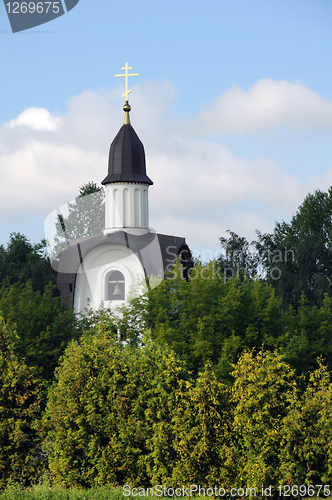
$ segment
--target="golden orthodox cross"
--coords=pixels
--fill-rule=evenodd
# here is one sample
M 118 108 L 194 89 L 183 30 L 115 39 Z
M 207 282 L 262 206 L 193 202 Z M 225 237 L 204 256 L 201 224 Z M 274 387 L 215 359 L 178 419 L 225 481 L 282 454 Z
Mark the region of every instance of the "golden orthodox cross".
M 119 74 L 114 76 L 116 77 L 120 77 L 124 76 L 125 78 L 125 92 L 122 96 L 123 98 L 124 96 L 127 103 L 128 101 L 128 96 L 130 92 L 131 94 L 131 90 L 132 89 L 128 90 L 128 77 L 131 76 L 138 76 L 138 73 L 134 74 L 130 74 L 129 75 L 128 70 L 132 69 L 132 67 L 130 67 L 129 68 L 128 63 L 126 63 L 125 66 L 120 69 L 125 70 L 125 74 Z

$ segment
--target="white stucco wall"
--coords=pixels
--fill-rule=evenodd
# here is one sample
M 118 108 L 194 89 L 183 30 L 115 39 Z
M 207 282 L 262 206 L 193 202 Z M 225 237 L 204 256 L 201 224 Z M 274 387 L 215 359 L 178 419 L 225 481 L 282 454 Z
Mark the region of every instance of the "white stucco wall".
M 77 273 L 74 298 L 74 309 L 75 313 L 84 312 L 90 299 L 90 307 L 97 311 L 102 303 L 106 306 L 110 305 L 114 312 L 127 301 L 130 295 L 137 293 L 145 293 L 147 290 L 145 283 L 145 277 L 143 268 L 137 256 L 129 249 L 120 245 L 108 244 L 104 244 L 95 248 L 86 256 Z M 125 300 L 106 301 L 106 275 L 112 270 L 119 271 L 124 275 L 125 281 Z

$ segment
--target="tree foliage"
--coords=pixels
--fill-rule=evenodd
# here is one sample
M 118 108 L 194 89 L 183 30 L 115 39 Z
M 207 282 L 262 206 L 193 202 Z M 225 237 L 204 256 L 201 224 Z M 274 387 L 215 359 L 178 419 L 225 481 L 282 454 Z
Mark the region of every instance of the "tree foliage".
M 243 354 L 236 365 L 233 374 L 235 381 L 232 387 L 232 400 L 235 405 L 233 416 L 233 428 L 237 441 L 236 452 L 238 459 L 238 471 L 237 484 L 244 484 L 252 488 L 260 489 L 262 485 L 278 485 L 280 462 L 279 456 L 282 442 L 281 431 L 284 420 L 297 397 L 297 386 L 295 373 L 277 352 L 259 352 L 256 357 L 252 351 Z
M 273 234 L 262 234 L 258 232 L 258 241 L 256 246 L 265 269 L 268 282 L 276 288 L 277 295 L 281 297 L 285 308 L 291 305 L 296 308 L 302 293 L 304 293 L 310 304 L 319 306 L 323 304 L 325 293 L 331 296 L 332 282 L 332 187 L 327 192 L 317 191 L 313 194 L 309 194 L 289 223 L 284 222 L 276 223 Z M 279 273 L 276 269 L 280 269 L 280 279 L 274 279 Z
M 228 490 L 235 485 L 243 485 L 260 491 L 262 485 L 272 485 L 275 493 L 278 484 L 329 484 L 331 477 L 332 452 L 331 447 L 331 385 L 326 369 L 322 366 L 313 373 L 307 387 L 278 351 L 248 351 L 242 354 L 233 368 L 234 383 L 229 387 L 219 383 L 209 364 L 194 380 L 171 349 L 161 347 L 149 340 L 139 349 L 124 345 L 108 337 L 103 325 L 99 323 L 94 337 L 85 337 L 80 344 L 71 344 L 59 367 L 56 381 L 51 390 L 44 422 L 47 431 L 46 448 L 49 454 L 49 465 L 54 480 L 66 486 L 80 485 L 85 487 L 106 484 L 146 487 L 161 484 L 169 488 L 199 483 L 204 488 L 220 484 Z
M 0 283 L 6 278 L 11 285 L 19 281 L 24 282 L 31 281 L 32 286 L 35 291 L 43 292 L 45 287 L 50 281 L 56 285 L 56 273 L 52 268 L 49 260 L 46 254 L 46 243 L 43 239 L 39 244 L 31 244 L 24 235 L 17 233 L 12 233 L 6 247 L 0 245 Z M 54 296 L 59 294 L 54 286 L 53 291 Z
M 232 433 L 232 409 L 229 396 L 229 389 L 218 381 L 209 364 L 208 363 L 199 375 L 196 382 L 191 384 L 182 404 L 178 407 L 173 420 L 175 424 L 177 457 L 172 474 L 172 484 L 183 485 L 198 484 L 211 486 L 216 484 L 231 487 L 234 480 L 234 465 L 232 449 L 234 445 Z
M 329 369 L 332 370 L 332 299 L 326 296 L 321 307 L 311 306 L 308 299 L 302 294 L 296 310 L 290 306 L 287 312 L 282 315 L 282 331 L 279 342 L 280 350 L 285 356 L 285 358 L 296 370 L 298 374 L 306 374 L 318 368 L 317 361 L 317 357 L 323 356 Z
M 251 280 L 244 278 L 225 279 L 217 262 L 213 261 L 205 265 L 197 264 L 191 274 L 189 283 L 182 278 L 181 266 L 174 267 L 169 279 L 165 280 L 145 297 L 137 298 L 123 312 L 123 318 L 118 324 L 123 339 L 138 342 L 141 330 L 147 329 L 151 331 L 152 338 L 160 345 L 169 345 L 185 362 L 194 375 L 203 370 L 206 362 L 210 362 L 220 382 L 228 384 L 232 382 L 232 365 L 246 349 L 256 348 L 273 351 L 277 347 L 298 374 L 305 374 L 317 368 L 317 357 L 321 355 L 327 360 L 328 366 L 332 368 L 332 301 L 327 297 L 322 307 L 311 306 L 307 299 L 303 296 L 296 310 L 290 307 L 287 313 L 283 311 L 281 300 L 275 296 L 274 287 L 260 280 Z
M 40 460 L 41 446 L 41 439 L 37 427 L 41 414 L 42 387 L 38 375 L 38 370 L 28 365 L 21 359 L 16 356 L 14 347 L 18 339 L 16 332 L 10 328 L 0 315 L 0 488 L 4 487 L 10 481 L 28 485 L 42 473 L 46 465 L 44 461 Z
M 332 191 L 309 195 L 289 224 L 277 224 L 273 235 L 259 234 L 255 254 L 251 253 L 249 242 L 234 233 L 220 241 L 225 251 L 224 258 L 204 264 L 197 263 L 188 282 L 184 279 L 180 263 L 173 267 L 167 279 L 145 296 L 135 297 L 117 318 L 109 310 L 91 311 L 80 319 L 66 309 L 51 284 L 47 284 L 47 260 L 40 245 L 31 245 L 24 236 L 13 234 L 7 247 L 0 247 L 0 270 L 3 280 L 0 289 L 0 488 L 12 480 L 30 484 L 48 463 L 53 480 L 68 487 L 128 484 L 147 487 L 159 484 L 168 486 L 198 484 L 208 488 L 220 483 L 227 489 L 239 485 L 261 489 L 261 485 L 331 484 L 332 478 L 332 387 L 330 376 L 332 365 L 332 300 L 329 286 L 332 282 L 330 230 Z M 67 232 L 68 239 L 87 235 L 78 225 L 82 210 L 80 199 L 96 192 L 94 207 L 103 206 L 103 196 L 94 183 L 82 187 L 70 214 L 73 233 Z M 94 232 L 92 212 L 88 210 L 83 226 Z M 59 245 L 66 244 L 61 226 L 59 219 Z M 37 424 L 46 406 L 42 424 Z M 45 389 L 53 381 L 48 396 Z M 41 435 L 44 441 L 41 453 Z
M 83 238 L 101 233 L 104 228 L 105 222 L 105 218 L 104 191 L 102 187 L 98 187 L 96 183 L 92 182 L 88 182 L 79 188 L 79 193 L 74 202 L 67 204 L 68 210 L 68 216 L 59 215 L 56 223 L 55 245 L 53 251 L 55 255 L 60 255 L 61 251 L 68 245 L 70 241 L 74 239 Z
M 272 345 L 279 330 L 279 305 L 272 288 L 260 282 L 241 281 L 237 279 L 225 281 L 224 276 L 220 271 L 216 262 L 213 261 L 205 265 L 197 264 L 192 273 L 189 283 L 182 279 L 180 266 L 174 269 L 172 277 L 150 292 L 147 306 L 146 325 L 151 330 L 153 338 L 159 343 L 168 343 L 178 354 L 184 358 L 189 368 L 196 373 L 204 368 L 206 362 L 210 360 L 222 379 L 229 380 L 230 363 L 234 362 L 244 348 L 263 344 Z
M 172 452 L 174 437 L 171 427 L 171 414 L 177 404 L 187 373 L 186 369 L 177 357 L 166 347 L 162 348 L 148 342 L 143 349 L 135 349 L 118 343 L 109 336 L 105 324 L 99 323 L 95 328 L 95 336 L 85 336 L 80 343 L 72 343 L 68 348 L 57 373 L 57 380 L 50 393 L 45 419 L 45 424 L 48 429 L 47 448 L 50 454 L 49 459 L 50 470 L 55 480 L 65 485 L 120 484 L 128 483 L 145 486 L 149 484 L 149 474 L 154 474 L 155 467 L 169 468 L 172 463 Z M 163 454 L 156 453 L 152 440 L 155 424 L 163 422 Z
M 303 293 L 311 305 L 322 306 L 326 294 L 332 296 L 332 187 L 327 192 L 317 191 L 313 194 L 309 194 L 305 199 L 289 222 L 276 222 L 273 233 L 262 233 L 257 230 L 257 240 L 250 243 L 245 238 L 228 229 L 229 238 L 221 237 L 219 242 L 225 253 L 218 259 L 220 267 L 224 270 L 228 278 L 235 276 L 241 279 L 245 276 L 251 279 L 262 279 L 273 286 L 277 296 L 281 298 L 284 312 L 288 309 L 289 305 L 296 309 Z
M 226 252 L 220 256 L 218 260 L 219 265 L 227 279 L 235 277 L 239 279 L 243 279 L 246 277 L 250 279 L 257 278 L 260 273 L 260 261 L 259 256 L 255 249 L 254 244 L 247 241 L 245 237 L 241 237 L 233 231 L 227 230 L 230 235 L 229 239 L 221 236 L 220 241 L 221 248 Z
M 18 359 L 24 359 L 28 365 L 39 368 L 41 377 L 50 380 L 53 376 L 54 370 L 58 363 L 58 359 L 62 354 L 70 340 L 77 335 L 73 312 L 66 310 L 63 300 L 60 296 L 55 296 L 53 284 L 46 285 L 43 293 L 34 290 L 31 281 L 24 283 L 15 283 L 11 285 L 5 279 L 0 288 L 0 312 L 10 328 L 15 329 L 17 336 L 13 350 Z
M 290 410 L 285 420 L 281 433 L 283 440 L 280 450 L 281 458 L 281 474 L 280 479 L 283 484 L 307 484 L 330 484 L 332 476 L 332 385 L 330 379 L 330 373 L 320 359 L 318 369 L 311 373 L 309 384 Z

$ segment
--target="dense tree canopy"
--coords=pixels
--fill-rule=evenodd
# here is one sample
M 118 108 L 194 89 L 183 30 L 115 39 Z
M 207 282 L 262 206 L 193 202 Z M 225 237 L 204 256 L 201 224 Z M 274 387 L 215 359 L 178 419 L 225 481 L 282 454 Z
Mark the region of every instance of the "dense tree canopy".
M 298 484 L 330 484 L 332 476 L 332 388 L 330 372 L 320 361 L 318 369 L 311 373 L 309 382 L 305 390 L 294 403 L 287 416 L 281 433 L 283 440 L 281 448 L 281 461 L 280 474 L 285 484 L 290 477 L 297 478 Z
M 283 222 L 276 224 L 273 234 L 264 234 L 258 233 L 257 249 L 266 272 L 267 281 L 275 287 L 277 295 L 281 297 L 285 308 L 289 305 L 296 307 L 303 292 L 310 304 L 319 306 L 323 304 L 325 294 L 332 295 L 332 187 L 327 192 L 317 191 L 313 194 L 309 194 L 289 223 Z M 278 275 L 277 269 L 280 269 L 280 279 L 275 279 Z
M 65 485 L 77 484 L 83 486 L 108 483 L 119 484 L 148 485 L 150 476 L 156 474 L 155 468 L 162 469 L 162 475 L 166 475 L 173 462 L 173 442 L 175 437 L 171 424 L 172 413 L 177 405 L 188 374 L 178 357 L 167 348 L 147 342 L 142 350 L 123 345 L 108 336 L 107 324 L 101 322 L 95 326 L 95 336 L 84 336 L 80 343 L 71 343 L 57 371 L 57 381 L 50 394 L 44 423 L 49 430 L 46 447 L 50 454 L 50 469 L 55 479 Z M 154 442 L 155 432 L 160 437 Z
M 0 315 L 0 488 L 4 487 L 9 480 L 28 485 L 33 481 L 38 479 L 39 474 L 45 469 L 46 463 L 42 460 L 35 460 L 41 454 L 41 439 L 38 432 L 37 425 L 42 413 L 42 387 L 37 369 L 28 365 L 19 357 L 14 354 L 15 346 L 19 339 L 16 332 L 6 324 L 4 320 Z
M 22 235 L 12 234 L 7 247 L 0 248 L 0 488 L 12 480 L 30 484 L 48 466 L 54 481 L 67 485 L 130 484 L 139 486 L 200 484 L 206 487 L 222 483 L 226 489 L 242 484 L 256 489 L 265 484 L 293 486 L 315 484 L 330 484 L 332 480 L 332 388 L 330 373 L 332 369 L 331 222 L 332 191 L 309 195 L 289 224 L 277 224 L 273 234 L 259 234 L 254 246 L 232 231 L 220 242 L 226 254 L 216 261 L 194 265 L 188 282 L 179 263 L 170 270 L 168 278 L 146 295 L 134 298 L 116 318 L 109 310 L 91 311 L 83 318 L 75 317 L 55 291 L 54 274 L 46 257 L 44 243 L 33 245 Z M 77 203 L 69 209 L 73 232 L 66 237 L 86 236 L 77 225 L 81 210 L 80 199 L 94 192 L 94 208 L 103 206 L 103 195 L 93 182 L 81 188 Z M 97 230 L 88 211 L 83 227 Z M 59 245 L 67 244 L 60 224 L 65 220 L 59 220 Z
M 49 282 L 56 283 L 56 272 L 52 269 L 46 253 L 46 243 L 43 239 L 39 244 L 31 244 L 25 236 L 18 233 L 12 233 L 6 247 L 3 245 L 0 246 L 0 283 L 5 277 L 10 284 L 15 283 L 19 281 L 24 282 L 30 280 L 34 290 L 42 292 Z M 54 286 L 53 291 L 54 296 L 59 294 Z
M 238 471 L 238 484 L 246 484 L 259 490 L 262 485 L 278 484 L 280 463 L 280 451 L 282 444 L 282 437 L 281 430 L 284 425 L 284 421 L 293 405 L 297 400 L 297 383 L 294 371 L 277 352 L 259 352 L 255 357 L 253 350 L 243 354 L 235 367 L 233 374 L 235 381 L 232 387 L 233 417 L 233 428 L 237 443 L 236 450 Z
M 54 285 L 50 284 L 45 287 L 44 292 L 34 291 L 31 282 L 23 283 L 16 283 L 11 285 L 5 280 L 0 288 L 0 312 L 11 329 L 15 329 L 17 336 L 13 349 L 18 359 L 24 359 L 28 365 L 39 368 L 42 377 L 48 380 L 52 378 L 59 359 L 71 339 L 77 335 L 73 312 L 66 310 L 63 300 L 60 296 L 54 296 Z
M 228 279 L 235 275 L 239 278 L 262 279 L 274 287 L 276 295 L 282 299 L 283 310 L 287 310 L 288 306 L 297 307 L 303 293 L 311 305 L 322 306 L 326 293 L 332 298 L 332 187 L 326 192 L 318 191 L 307 196 L 289 223 L 283 222 L 276 222 L 274 232 L 270 234 L 257 231 L 257 241 L 249 243 L 246 239 L 231 231 L 229 238 L 220 238 L 221 247 L 225 250 L 219 260 L 219 264 Z
M 147 338 L 139 349 L 123 345 L 108 336 L 103 324 L 95 326 L 95 336 L 86 337 L 78 344 L 71 344 L 62 360 L 49 398 L 44 423 L 46 434 L 45 448 L 49 454 L 49 464 L 53 479 L 64 485 L 94 486 L 105 483 L 146 487 L 160 484 L 172 488 L 200 484 L 203 488 L 221 485 L 227 490 L 238 485 L 256 489 L 259 495 L 262 485 L 272 485 L 274 495 L 278 496 L 277 485 L 330 484 L 332 456 L 331 441 L 332 416 L 331 407 L 331 385 L 324 365 L 313 373 L 307 386 L 302 389 L 303 381 L 277 351 L 250 351 L 243 353 L 233 367 L 233 384 L 229 388 L 219 383 L 208 364 L 195 380 L 191 378 L 184 364 L 170 348 L 159 346 Z
M 332 299 L 326 298 L 321 308 L 311 306 L 303 295 L 296 310 L 290 307 L 287 313 L 283 311 L 281 300 L 275 296 L 274 287 L 260 280 L 252 280 L 242 277 L 230 280 L 225 278 L 216 261 L 204 265 L 196 264 L 189 282 L 183 279 L 180 265 L 174 268 L 169 279 L 165 280 L 157 287 L 149 292 L 148 296 L 135 299 L 123 313 L 123 320 L 118 324 L 123 338 L 138 342 L 141 330 L 150 329 L 152 338 L 161 345 L 169 345 L 186 362 L 189 369 L 195 374 L 202 369 L 207 361 L 211 361 L 214 370 L 221 382 L 230 383 L 232 379 L 230 375 L 232 363 L 236 362 L 240 354 L 246 350 L 256 347 L 271 350 L 278 347 L 292 367 L 300 374 L 317 368 L 316 357 L 322 355 L 326 359 L 328 366 L 332 368 Z

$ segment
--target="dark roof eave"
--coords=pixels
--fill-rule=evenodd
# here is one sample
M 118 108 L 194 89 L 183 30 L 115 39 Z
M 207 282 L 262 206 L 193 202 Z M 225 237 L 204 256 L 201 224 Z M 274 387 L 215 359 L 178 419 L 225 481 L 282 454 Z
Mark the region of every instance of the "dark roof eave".
M 137 175 L 133 176 L 129 176 L 122 174 L 113 174 L 111 175 L 107 175 L 103 181 L 100 183 L 103 185 L 114 183 L 126 182 L 131 183 L 144 184 L 153 185 L 153 181 L 149 178 L 150 177 Z

